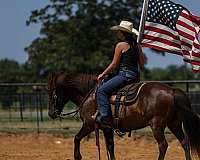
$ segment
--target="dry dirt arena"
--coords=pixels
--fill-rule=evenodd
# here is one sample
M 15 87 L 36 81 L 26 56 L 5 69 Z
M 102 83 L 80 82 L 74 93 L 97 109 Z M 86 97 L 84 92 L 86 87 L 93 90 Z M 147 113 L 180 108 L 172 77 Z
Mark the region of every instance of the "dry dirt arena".
M 73 160 L 73 137 L 69 138 L 65 138 L 61 135 L 41 134 L 39 136 L 32 134 L 15 135 L 13 134 L 0 134 L 0 160 Z M 157 146 L 154 139 L 150 136 L 144 135 L 134 135 L 129 139 L 126 135 L 123 139 L 115 136 L 115 151 L 117 160 L 157 160 L 158 151 Z M 167 137 L 169 144 L 168 152 L 167 153 L 166 160 L 184 160 L 184 154 L 182 149 L 180 145 L 175 138 L 169 135 Z M 95 145 L 95 140 L 96 139 L 92 138 L 88 140 L 84 139 L 81 144 L 81 148 L 83 160 L 98 160 L 97 154 L 98 155 L 97 149 Z M 100 139 L 101 145 L 101 154 L 102 160 L 107 160 L 106 153 L 103 137 Z

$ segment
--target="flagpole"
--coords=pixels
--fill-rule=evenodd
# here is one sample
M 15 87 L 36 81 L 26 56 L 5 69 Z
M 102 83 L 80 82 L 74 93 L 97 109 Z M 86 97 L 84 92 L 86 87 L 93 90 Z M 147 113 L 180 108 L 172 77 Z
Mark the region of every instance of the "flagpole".
M 147 13 L 148 3 L 149 0 L 144 0 L 143 4 L 142 15 L 141 13 L 140 23 L 139 30 L 139 34 L 137 38 L 137 42 L 140 43 L 142 38 L 142 33 L 143 35 L 145 21 Z

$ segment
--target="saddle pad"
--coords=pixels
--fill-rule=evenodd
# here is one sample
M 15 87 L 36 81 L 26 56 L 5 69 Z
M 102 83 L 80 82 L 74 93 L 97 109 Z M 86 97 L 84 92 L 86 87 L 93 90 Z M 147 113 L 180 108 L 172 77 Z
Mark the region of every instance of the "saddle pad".
M 121 97 L 120 103 L 121 102 L 125 104 L 127 103 L 131 103 L 133 102 L 137 99 L 137 95 L 138 95 L 141 89 L 145 83 L 141 82 L 142 83 L 135 83 L 127 85 L 119 90 L 117 92 L 115 95 L 120 95 Z

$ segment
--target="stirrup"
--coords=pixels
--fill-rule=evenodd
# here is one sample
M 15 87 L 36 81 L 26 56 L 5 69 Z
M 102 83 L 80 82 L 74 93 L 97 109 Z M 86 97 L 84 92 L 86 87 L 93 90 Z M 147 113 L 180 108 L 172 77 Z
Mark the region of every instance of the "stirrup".
M 118 129 L 115 129 L 114 131 L 118 136 L 122 137 L 127 134 L 125 133 L 127 132 L 123 132 Z
M 91 116 L 93 120 L 96 120 L 96 118 L 98 114 L 98 110 L 97 110 L 94 115 Z

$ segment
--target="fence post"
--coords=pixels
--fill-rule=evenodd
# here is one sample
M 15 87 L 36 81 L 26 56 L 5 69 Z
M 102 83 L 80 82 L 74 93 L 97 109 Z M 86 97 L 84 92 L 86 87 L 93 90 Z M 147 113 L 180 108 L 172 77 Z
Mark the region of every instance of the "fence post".
M 24 101 L 24 91 L 23 91 L 20 97 L 21 97 L 21 100 L 22 104 L 20 106 L 20 114 L 21 122 L 23 122 L 23 115 Z
M 190 83 L 186 82 L 186 92 L 189 93 L 189 84 Z
M 39 129 L 40 125 L 39 127 L 39 107 L 38 103 L 39 105 L 38 100 L 38 96 L 37 92 L 35 92 L 36 100 L 36 105 L 37 119 L 37 131 L 38 135 L 40 131 Z
M 43 111 L 42 100 L 41 91 L 37 92 L 39 93 L 39 99 L 40 113 L 40 117 L 42 123 L 43 121 Z
M 9 122 L 11 122 L 12 118 L 11 110 L 11 106 L 10 105 L 8 106 L 9 110 Z
M 34 95 L 34 93 L 32 93 L 29 95 L 29 99 L 30 107 L 29 106 L 30 114 L 30 120 L 32 123 L 33 119 L 33 112 L 32 114 L 34 107 L 33 106 L 34 104 L 32 100 L 34 98 L 32 98 Z

